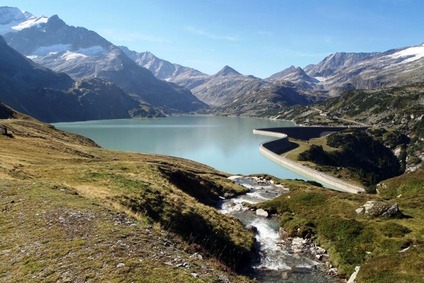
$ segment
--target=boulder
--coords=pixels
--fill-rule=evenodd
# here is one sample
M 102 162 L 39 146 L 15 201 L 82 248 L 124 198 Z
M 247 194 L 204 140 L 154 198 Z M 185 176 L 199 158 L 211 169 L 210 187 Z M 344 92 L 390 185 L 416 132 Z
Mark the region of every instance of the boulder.
M 269 215 L 269 213 L 263 209 L 257 209 L 256 211 L 256 215 L 258 216 L 267 218 Z
M 400 210 L 397 204 L 392 204 L 382 201 L 378 201 L 372 200 L 374 201 L 368 201 L 362 206 L 355 210 L 357 214 L 365 213 L 365 215 L 368 215 L 374 217 L 398 218 L 399 218 L 403 216 L 403 214 Z

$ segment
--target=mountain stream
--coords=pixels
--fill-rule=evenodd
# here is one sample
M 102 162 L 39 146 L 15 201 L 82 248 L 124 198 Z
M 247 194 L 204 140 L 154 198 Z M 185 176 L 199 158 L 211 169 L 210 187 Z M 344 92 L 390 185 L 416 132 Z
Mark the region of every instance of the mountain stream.
M 286 192 L 285 188 L 270 181 L 254 177 L 231 176 L 231 180 L 250 189 L 248 193 L 232 199 L 223 200 L 220 207 L 220 211 L 225 214 L 230 214 L 236 217 L 247 227 L 255 231 L 255 235 L 258 248 L 257 255 L 253 262 L 249 275 L 262 283 L 280 282 L 315 282 L 319 283 L 338 282 L 334 278 L 327 276 L 319 267 L 323 263 L 301 255 L 295 252 L 292 244 L 285 243 L 279 235 L 279 228 L 278 219 L 259 216 L 253 211 L 249 209 L 244 204 L 248 203 L 252 204 L 270 200 Z M 303 241 L 299 237 L 292 240 L 295 241 Z

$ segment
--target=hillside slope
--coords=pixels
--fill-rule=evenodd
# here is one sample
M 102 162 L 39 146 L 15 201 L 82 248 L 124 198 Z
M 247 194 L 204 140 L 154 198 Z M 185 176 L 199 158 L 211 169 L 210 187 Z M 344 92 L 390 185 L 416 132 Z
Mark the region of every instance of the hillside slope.
M 89 139 L 57 130 L 53 127 L 24 116 L 3 105 L 0 109 L 1 117 L 14 119 L 0 119 L 0 124 L 8 127 L 9 136 L 0 135 L 0 153 L 2 160 L 0 167 L 0 251 L 0 281 L 70 281 L 91 280 L 161 282 L 187 282 L 248 281 L 225 270 L 224 265 L 237 269 L 249 260 L 254 238 L 235 218 L 218 213 L 212 206 L 224 194 L 231 195 L 240 193 L 243 189 L 226 179 L 226 175 L 198 163 L 170 157 L 110 151 L 102 149 Z
M 418 83 L 410 85 L 398 87 L 384 88 L 372 90 L 358 90 L 348 91 L 344 93 L 339 97 L 330 99 L 322 103 L 316 104 L 309 106 L 298 106 L 279 112 L 279 118 L 294 120 L 297 124 L 310 125 L 343 125 L 366 126 L 371 127 L 369 131 L 372 136 L 383 143 L 395 153 L 403 164 L 406 171 L 413 171 L 424 164 L 424 83 Z

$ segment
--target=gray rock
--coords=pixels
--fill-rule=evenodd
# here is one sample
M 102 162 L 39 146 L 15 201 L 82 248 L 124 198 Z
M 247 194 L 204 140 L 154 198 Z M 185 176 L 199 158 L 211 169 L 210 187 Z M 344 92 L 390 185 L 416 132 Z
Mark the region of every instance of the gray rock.
M 338 269 L 334 267 L 332 268 L 330 268 L 328 272 L 329 275 L 334 276 L 338 276 Z
M 192 277 L 197 278 L 198 278 L 198 274 L 193 272 L 192 274 L 191 272 Z
M 316 253 L 321 255 L 326 253 L 326 250 L 320 247 L 316 247 Z
M 403 214 L 400 210 L 397 204 L 392 204 L 382 201 L 378 201 L 372 200 L 374 201 L 368 201 L 362 206 L 355 210 L 358 214 L 364 213 L 367 215 L 375 217 L 380 217 L 395 218 L 403 216 Z
M 269 216 L 268 212 L 263 209 L 257 209 L 256 211 L 256 215 L 258 216 L 267 218 Z
M 365 212 L 365 208 L 362 206 L 358 208 L 354 211 L 358 214 L 361 214 Z

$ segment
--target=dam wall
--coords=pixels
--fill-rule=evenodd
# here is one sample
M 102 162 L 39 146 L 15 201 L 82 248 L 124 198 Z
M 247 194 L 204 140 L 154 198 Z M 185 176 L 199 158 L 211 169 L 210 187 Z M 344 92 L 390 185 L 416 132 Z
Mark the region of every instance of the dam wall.
M 363 188 L 343 181 L 339 179 L 308 167 L 284 157 L 281 154 L 290 150 L 296 147 L 288 139 L 288 132 L 300 139 L 308 139 L 325 135 L 329 133 L 346 129 L 346 127 L 288 127 L 286 128 L 280 128 L 258 129 L 253 130 L 253 133 L 278 138 L 277 140 L 272 141 L 261 144 L 259 149 L 262 154 L 273 161 L 282 166 L 290 169 L 296 172 L 309 176 L 317 181 L 330 185 L 330 188 L 339 191 L 351 193 L 364 193 L 365 191 Z M 307 128 L 311 128 L 312 133 L 309 133 Z M 288 131 L 285 129 L 291 129 Z
M 324 136 L 334 132 L 336 132 L 348 129 L 353 127 L 330 127 L 307 126 L 303 127 L 289 127 L 271 128 L 267 128 L 257 129 L 257 131 L 271 132 L 272 133 L 279 134 L 283 133 L 290 137 L 297 139 L 304 140 L 308 140 L 312 138 L 316 138 Z M 353 129 L 365 129 L 367 128 L 361 127 L 356 127 Z

